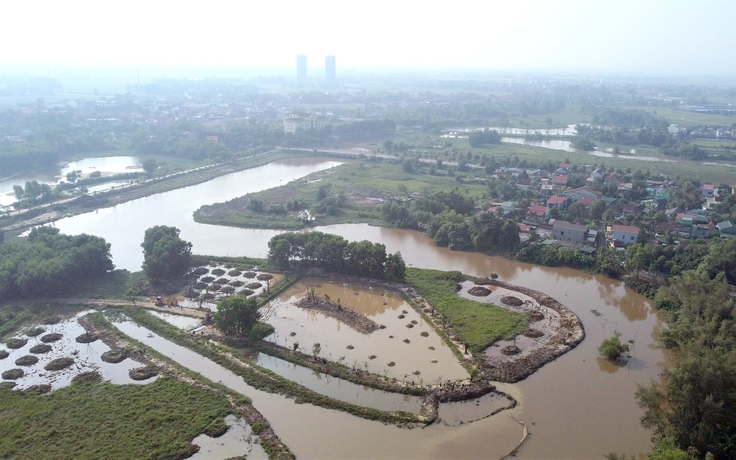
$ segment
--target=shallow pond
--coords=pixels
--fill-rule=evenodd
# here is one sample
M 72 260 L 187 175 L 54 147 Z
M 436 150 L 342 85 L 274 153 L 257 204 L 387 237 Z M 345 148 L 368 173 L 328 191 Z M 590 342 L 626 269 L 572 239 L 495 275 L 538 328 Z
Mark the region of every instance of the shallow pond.
M 469 377 L 450 349 L 435 331 L 397 292 L 382 287 L 352 282 L 329 282 L 324 279 L 310 278 L 297 283 L 269 304 L 266 322 L 274 326 L 277 331 L 266 339 L 290 349 L 297 342 L 302 352 L 311 353 L 314 343 L 320 343 L 320 356 L 355 368 L 417 384 L 436 382 L 440 380 L 461 380 Z M 340 321 L 317 311 L 300 308 L 295 305 L 312 287 L 319 296 L 327 295 L 334 301 L 340 300 L 341 304 L 361 313 L 385 328 L 366 334 L 359 332 Z
M 188 316 L 172 314 L 149 309 L 150 314 L 159 318 L 177 327 L 186 331 L 190 331 L 200 326 L 202 322 L 200 318 L 196 318 Z
M 130 378 L 128 374 L 130 370 L 141 366 L 141 364 L 130 359 L 115 364 L 102 361 L 101 355 L 111 349 L 100 340 L 87 344 L 79 343 L 74 339 L 85 332 L 84 328 L 77 322 L 77 318 L 86 313 L 82 313 L 76 317 L 68 319 L 54 325 L 41 325 L 47 331 L 36 337 L 30 337 L 24 334 L 13 336 L 29 340 L 24 346 L 18 349 L 8 349 L 4 344 L 0 346 L 0 350 L 5 349 L 11 354 L 0 362 L 0 372 L 15 368 L 23 369 L 25 375 L 15 381 L 15 389 L 25 389 L 33 385 L 48 384 L 55 390 L 69 385 L 74 377 L 82 372 L 98 371 L 104 379 L 114 384 L 146 384 L 156 380 L 154 378 L 143 381 L 137 381 Z M 34 354 L 29 350 L 36 345 L 42 344 L 41 337 L 51 333 L 62 333 L 62 338 L 57 341 L 48 343 L 52 349 L 48 353 Z M 47 371 L 43 367 L 53 360 L 61 357 L 69 357 L 74 359 L 74 364 L 65 369 L 56 371 Z M 39 358 L 38 362 L 30 366 L 17 366 L 14 360 L 30 354 Z
M 377 390 L 317 372 L 305 367 L 297 365 L 260 352 L 256 361 L 259 365 L 318 393 L 343 401 L 363 406 L 370 407 L 386 411 L 402 411 L 419 413 L 421 406 L 421 398 Z
M 241 418 L 237 418 L 232 415 L 228 415 L 225 419 L 225 423 L 229 428 L 227 432 L 219 437 L 215 438 L 202 434 L 196 437 L 192 440 L 192 444 L 199 446 L 200 451 L 188 458 L 191 460 L 225 460 L 231 458 L 245 456 L 249 459 L 262 460 L 267 460 L 268 456 L 261 445 L 255 442 L 256 435 L 252 435 L 250 426 Z

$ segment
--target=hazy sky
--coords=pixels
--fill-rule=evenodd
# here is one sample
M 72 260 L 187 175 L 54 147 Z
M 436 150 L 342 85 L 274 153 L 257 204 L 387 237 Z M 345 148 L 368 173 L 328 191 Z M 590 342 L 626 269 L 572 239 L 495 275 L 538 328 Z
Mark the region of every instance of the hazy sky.
M 204 1 L 136 0 L 26 0 L 4 2 L 0 39 L 3 45 L 0 61 L 4 66 L 14 63 L 64 66 L 118 64 L 137 66 L 189 66 L 266 67 L 295 68 L 295 54 L 306 53 L 312 73 L 324 64 L 324 54 L 336 54 L 338 70 L 347 68 L 412 67 L 631 74 L 638 75 L 736 75 L 736 0 L 669 0 L 659 1 L 639 0 L 457 1 L 446 2 L 386 0 L 371 1 L 211 0 Z

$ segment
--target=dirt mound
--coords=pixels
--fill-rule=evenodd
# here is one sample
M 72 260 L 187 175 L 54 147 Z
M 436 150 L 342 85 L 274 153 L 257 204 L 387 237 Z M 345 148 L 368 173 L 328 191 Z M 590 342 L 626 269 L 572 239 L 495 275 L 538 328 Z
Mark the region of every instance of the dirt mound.
M 255 292 L 249 289 L 242 289 L 242 290 L 237 293 L 247 297 L 248 296 L 252 295 Z
M 145 367 L 141 367 L 132 369 L 128 372 L 131 379 L 138 381 L 146 380 L 158 375 L 158 370 L 152 367 L 147 366 Z
M 250 289 L 254 290 L 262 287 L 263 286 L 262 283 L 254 282 L 255 283 L 251 283 L 246 286 L 249 290 Z
M 252 278 L 256 277 L 257 274 L 255 272 L 249 271 L 243 273 L 243 277 L 251 279 Z
M 257 279 L 263 281 L 271 280 L 273 277 L 273 275 L 266 273 L 262 273 L 257 276 Z
M 540 321 L 544 319 L 544 314 L 538 311 L 529 311 L 531 312 L 527 312 L 527 314 L 531 322 L 535 322 Z
M 299 300 L 295 306 L 306 309 L 317 310 L 342 322 L 361 333 L 368 334 L 373 332 L 379 328 L 378 324 L 373 321 L 364 315 L 350 308 L 330 301 L 325 298 L 316 296 L 312 297 L 306 297 Z
M 13 338 L 6 342 L 6 346 L 11 349 L 17 349 L 21 348 L 26 345 L 28 341 L 27 339 Z
M 212 284 L 207 287 L 207 290 L 212 292 L 216 292 L 220 290 L 221 286 L 217 284 Z
M 42 324 L 47 325 L 52 325 L 57 324 L 63 320 L 59 317 L 57 316 L 49 316 L 42 321 Z
M 0 350 L 0 360 L 6 359 L 9 355 L 9 352 L 6 350 Z
M 428 337 L 429 335 L 429 333 L 425 331 L 423 333 L 422 331 L 420 335 L 423 337 Z
M 530 328 L 523 333 L 524 336 L 531 338 L 538 338 L 544 336 L 544 333 L 541 331 L 536 329 L 532 329 Z
M 90 371 L 88 372 L 80 373 L 73 378 L 71 382 L 92 382 L 94 383 L 102 381 L 102 375 L 95 371 Z
M 37 327 L 31 330 L 26 333 L 29 337 L 35 337 L 45 332 L 46 331 L 44 328 L 40 327 Z
M 214 281 L 214 284 L 219 285 L 224 285 L 228 284 L 229 280 L 226 278 L 222 277 Z
M 74 359 L 69 357 L 63 357 L 50 361 L 44 368 L 45 370 L 50 371 L 56 371 L 64 369 L 74 364 Z
M 492 291 L 484 287 L 480 286 L 474 286 L 468 290 L 468 293 L 475 296 L 484 297 L 490 295 Z
M 514 306 L 520 306 L 524 304 L 523 300 L 519 299 L 518 297 L 510 296 L 505 296 L 501 298 L 501 302 L 505 304 L 505 305 Z
M 2 381 L 4 382 L 0 382 L 0 388 L 5 388 L 10 389 L 14 388 L 17 384 L 15 382 L 11 381 Z
M 215 277 L 213 276 L 204 276 L 206 277 L 202 277 L 200 281 L 206 283 L 210 283 L 214 281 L 215 279 Z
M 97 340 L 98 340 L 99 337 L 95 334 L 88 332 L 86 332 L 75 338 L 76 342 L 81 343 L 91 343 Z
M 52 389 L 51 385 L 45 384 L 36 384 L 38 385 L 33 385 L 28 388 L 23 392 L 27 394 L 32 394 L 39 395 L 49 393 Z
M 227 272 L 223 269 L 218 268 L 211 271 L 211 274 L 215 276 L 221 276 L 225 274 Z
M 242 287 L 244 284 L 245 283 L 239 280 L 233 280 L 228 284 L 234 287 Z
M 228 294 L 232 294 L 235 290 L 236 289 L 232 286 L 228 285 L 224 286 L 220 289 L 220 292 Z
M 119 363 L 126 359 L 128 355 L 127 350 L 121 349 L 113 349 L 103 353 L 101 356 L 102 361 L 115 364 Z
M 230 270 L 228 273 L 229 276 L 234 277 L 240 276 L 242 273 L 241 271 L 237 270 Z
M 39 361 L 39 358 L 35 356 L 31 355 L 26 355 L 17 359 L 15 362 L 16 365 L 23 366 L 31 366 L 35 364 Z
M 194 275 L 199 276 L 209 273 L 209 269 L 208 269 L 204 267 L 199 267 L 192 272 Z
M 15 380 L 20 378 L 24 376 L 25 375 L 24 370 L 20 369 L 15 368 L 17 369 L 11 369 L 2 373 L 2 379 L 9 380 Z
M 520 348 L 514 345 L 508 345 L 499 350 L 505 355 L 515 355 L 521 352 Z
M 42 336 L 40 339 L 42 342 L 47 343 L 55 342 L 61 339 L 64 336 L 60 333 L 52 333 Z
M 44 354 L 50 352 L 52 348 L 50 345 L 46 344 L 39 344 L 30 348 L 30 353 L 37 354 Z

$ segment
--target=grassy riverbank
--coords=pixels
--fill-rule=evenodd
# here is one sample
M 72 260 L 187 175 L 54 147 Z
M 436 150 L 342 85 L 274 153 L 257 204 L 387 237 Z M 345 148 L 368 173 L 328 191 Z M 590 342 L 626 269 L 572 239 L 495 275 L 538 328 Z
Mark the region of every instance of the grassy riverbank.
M 197 388 L 177 380 L 163 377 L 147 385 L 115 385 L 103 382 L 77 382 L 46 395 L 27 395 L 22 392 L 0 387 L 0 433 L 0 453 L 6 458 L 56 459 L 60 458 L 153 459 L 166 459 L 185 458 L 193 453 L 188 441 L 207 430 L 214 419 L 221 419 L 232 411 L 226 396 Z
M 457 283 L 462 280 L 462 275 L 458 272 L 445 272 L 434 270 L 407 268 L 406 276 L 408 284 L 416 288 L 419 293 L 435 308 L 444 316 L 447 321 L 446 327 L 456 331 L 461 341 L 465 342 L 473 352 L 479 353 L 500 339 L 510 339 L 528 329 L 528 318 L 523 314 L 510 311 L 495 305 L 478 302 L 468 299 L 462 298 L 457 295 Z
M 204 206 L 194 213 L 195 220 L 203 223 L 254 228 L 294 229 L 342 223 L 367 223 L 379 226 L 388 225 L 381 217 L 380 206 L 388 198 L 405 199 L 412 193 L 426 194 L 441 192 L 449 192 L 459 187 L 475 198 L 483 197 L 488 191 L 484 183 L 458 182 L 456 178 L 442 174 L 436 175 L 425 174 L 431 165 L 421 163 L 424 172 L 406 171 L 396 160 L 384 160 L 376 161 L 365 159 L 350 162 L 329 170 L 317 172 L 303 178 L 281 186 L 255 193 L 223 203 Z M 300 220 L 294 212 L 287 212 L 289 204 L 298 201 L 298 209 L 310 209 L 315 219 L 310 221 Z M 262 211 L 252 209 L 254 200 L 261 203 Z M 325 212 L 316 212 L 322 206 Z

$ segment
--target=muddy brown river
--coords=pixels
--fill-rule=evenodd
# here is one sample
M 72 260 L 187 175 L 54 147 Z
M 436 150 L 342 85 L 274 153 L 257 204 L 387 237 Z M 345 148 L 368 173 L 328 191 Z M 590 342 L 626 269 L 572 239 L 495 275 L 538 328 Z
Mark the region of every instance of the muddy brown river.
M 636 385 L 656 378 L 664 358 L 653 346 L 652 332 L 661 324 L 650 303 L 643 297 L 625 288 L 621 282 L 571 269 L 541 267 L 475 253 L 457 252 L 434 246 L 429 238 L 418 232 L 357 225 L 336 225 L 317 229 L 340 235 L 350 240 L 366 239 L 385 244 L 389 252 L 400 251 L 410 266 L 460 271 L 480 277 L 497 272 L 500 280 L 542 291 L 569 307 L 579 316 L 585 326 L 586 338 L 577 348 L 548 364 L 520 383 L 498 387 L 520 400 L 519 407 L 484 420 L 459 426 L 434 425 L 424 429 L 406 430 L 367 421 L 342 413 L 295 403 L 282 397 L 252 390 L 254 405 L 270 420 L 276 432 L 299 458 L 498 458 L 513 448 L 522 436 L 522 428 L 508 414 L 526 423 L 531 435 L 516 456 L 531 459 L 565 458 L 599 459 L 609 451 L 636 453 L 648 451 L 650 434 L 638 425 L 641 413 L 634 400 Z M 67 234 L 85 232 L 102 236 L 112 243 L 114 261 L 119 268 L 139 271 L 142 258 L 140 246 L 145 228 L 154 225 L 173 225 L 182 229 L 182 237 L 192 242 L 196 254 L 266 256 L 268 241 L 277 231 L 244 229 L 197 224 L 192 219 L 192 212 L 202 204 L 225 200 L 250 192 L 277 185 L 338 164 L 324 159 L 299 159 L 282 161 L 214 179 L 206 183 L 140 199 L 111 208 L 59 221 L 55 225 Z M 625 367 L 614 366 L 598 359 L 597 346 L 617 330 L 625 341 L 632 340 L 632 357 Z

